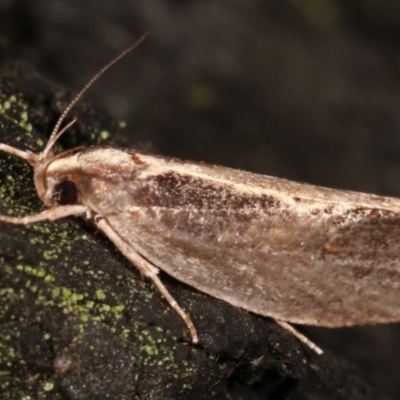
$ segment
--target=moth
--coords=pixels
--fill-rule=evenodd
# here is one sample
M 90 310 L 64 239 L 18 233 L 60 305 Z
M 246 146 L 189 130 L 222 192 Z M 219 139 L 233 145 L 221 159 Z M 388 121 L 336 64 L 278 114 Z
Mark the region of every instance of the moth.
M 52 148 L 58 139 L 76 120 L 60 128 L 69 111 L 99 76 L 142 41 L 143 37 L 100 70 L 74 98 L 61 115 L 43 151 L 37 154 L 0 143 L 0 150 L 27 160 L 34 167 L 34 182 L 39 197 L 50 208 L 38 214 L 22 217 L 0 216 L 1 222 L 23 225 L 45 220 L 53 221 L 70 216 L 79 216 L 90 221 L 111 240 L 127 259 L 146 277 L 151 279 L 162 295 L 188 326 L 194 343 L 198 342 L 198 335 L 190 317 L 172 297 L 157 275 L 160 270 L 204 293 L 254 313 L 270 317 L 318 353 L 323 351 L 292 327 L 289 323 L 333 327 L 394 322 L 400 320 L 400 199 L 324 188 L 228 168 L 110 147 L 92 147 L 53 154 Z

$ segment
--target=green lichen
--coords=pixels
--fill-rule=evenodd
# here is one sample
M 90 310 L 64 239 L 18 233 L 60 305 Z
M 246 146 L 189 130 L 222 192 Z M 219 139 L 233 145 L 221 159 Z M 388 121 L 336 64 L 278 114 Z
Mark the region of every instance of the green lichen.
M 101 131 L 99 135 L 101 136 L 99 137 L 103 140 L 107 140 L 110 136 L 110 133 L 107 131 Z
M 93 308 L 95 303 L 93 302 L 95 301 L 89 300 L 87 301 L 86 302 L 86 306 L 88 309 L 92 309 Z
M 99 309 L 99 311 L 103 313 L 105 312 L 109 312 L 111 309 L 110 305 L 106 304 L 102 304 Z
M 45 382 L 44 387 L 43 385 L 43 390 L 47 392 L 50 391 L 52 391 L 54 388 L 54 383 L 52 382 Z
M 121 304 L 117 305 L 113 307 L 112 308 L 112 309 L 115 314 L 119 314 L 124 310 L 125 306 Z
M 0 90 L 0 114 L 6 119 L 15 123 L 24 129 L 28 132 L 32 132 L 32 125 L 29 121 L 27 110 L 28 106 L 27 104 L 13 95 L 9 96 Z
M 103 290 L 99 289 L 97 290 L 96 291 L 96 296 L 98 300 L 104 300 L 106 297 L 106 295 Z

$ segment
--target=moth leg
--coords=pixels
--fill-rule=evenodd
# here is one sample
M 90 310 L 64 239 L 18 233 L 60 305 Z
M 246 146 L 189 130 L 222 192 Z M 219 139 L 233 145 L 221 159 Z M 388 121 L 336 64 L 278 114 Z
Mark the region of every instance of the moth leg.
M 23 151 L 5 144 L 1 143 L 0 144 L 0 150 L 26 160 L 32 165 L 36 165 L 38 161 L 38 155 L 33 153 L 29 151 Z
M 194 344 L 198 343 L 198 338 L 197 331 L 190 317 L 179 305 L 173 297 L 168 291 L 157 275 L 150 276 L 150 277 L 162 295 L 169 304 L 179 315 L 185 323 L 189 330 Z M 148 261 L 144 260 L 146 263 Z
M 151 279 L 164 298 L 174 310 L 178 313 L 189 329 L 193 343 L 198 343 L 198 337 L 196 329 L 190 317 L 179 305 L 166 288 L 159 278 L 158 275 L 159 270 L 139 254 L 134 247 L 123 240 L 108 223 L 104 218 L 96 217 L 95 222 L 97 226 L 115 245 L 129 261 L 130 261 L 138 268 L 142 275 Z
M 275 319 L 275 322 L 283 328 L 289 332 L 306 345 L 313 350 L 319 355 L 323 354 L 323 350 L 321 349 L 311 341 L 305 336 L 298 331 L 291 325 L 287 322 Z
M 64 206 L 59 206 L 52 208 L 46 210 L 40 213 L 23 217 L 15 217 L 0 215 L 0 222 L 18 225 L 25 225 L 41 221 L 48 220 L 52 221 L 70 216 L 76 216 L 81 215 L 87 213 L 88 210 L 86 206 L 78 205 L 66 205 Z

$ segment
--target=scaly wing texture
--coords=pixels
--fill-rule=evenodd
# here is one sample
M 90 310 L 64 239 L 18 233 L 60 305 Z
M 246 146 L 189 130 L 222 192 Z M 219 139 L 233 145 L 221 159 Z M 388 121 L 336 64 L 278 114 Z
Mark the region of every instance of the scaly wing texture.
M 332 327 L 400 320 L 400 263 L 398 259 L 400 252 L 400 201 L 395 199 L 316 187 L 229 169 L 199 164 L 186 165 L 182 161 L 153 156 L 134 155 L 139 158 L 143 169 L 135 175 L 129 190 L 116 190 L 97 211 L 103 215 L 124 240 L 134 245 L 138 252 L 157 267 L 181 281 L 215 297 L 250 311 L 290 322 Z

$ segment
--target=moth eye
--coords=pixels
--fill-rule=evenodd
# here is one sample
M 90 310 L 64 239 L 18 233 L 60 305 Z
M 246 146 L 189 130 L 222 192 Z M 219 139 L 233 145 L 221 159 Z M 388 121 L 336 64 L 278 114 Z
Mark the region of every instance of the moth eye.
M 64 205 L 69 205 L 77 203 L 78 196 L 78 192 L 76 184 L 72 181 L 66 180 L 55 185 L 54 188 L 53 197 L 57 200 L 59 204 Z

